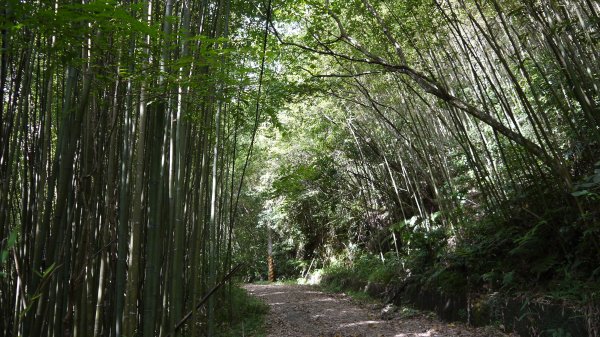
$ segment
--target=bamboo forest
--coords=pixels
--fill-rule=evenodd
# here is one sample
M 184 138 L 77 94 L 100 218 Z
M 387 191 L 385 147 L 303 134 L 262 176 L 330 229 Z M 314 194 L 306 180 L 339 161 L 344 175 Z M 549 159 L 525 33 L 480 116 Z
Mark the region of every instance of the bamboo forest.
M 286 336 L 505 336 L 600 337 L 600 3 L 596 0 L 0 0 L 0 335 L 9 337 Z M 347 304 L 378 316 L 354 323 L 335 323 Z M 288 308 L 273 296 L 288 296 L 305 290 Z M 324 315 L 300 312 L 322 309 L 330 301 L 338 303 Z M 390 323 L 397 330 L 377 330 Z

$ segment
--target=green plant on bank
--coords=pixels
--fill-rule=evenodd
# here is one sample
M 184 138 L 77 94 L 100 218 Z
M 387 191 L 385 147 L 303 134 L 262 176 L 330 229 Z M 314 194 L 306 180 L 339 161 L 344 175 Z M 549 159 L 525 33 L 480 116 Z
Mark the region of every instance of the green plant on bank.
M 576 197 L 583 197 L 591 199 L 597 201 L 600 196 L 600 160 L 594 164 L 594 172 L 590 175 L 584 177 L 574 185 L 574 190 L 571 194 Z
M 428 315 L 433 316 L 434 314 L 430 312 L 426 312 L 412 308 L 404 306 L 401 306 L 398 311 L 401 318 L 406 319 L 422 315 Z
M 220 323 L 217 329 L 216 337 L 238 337 L 242 336 L 251 337 L 261 337 L 265 336 L 264 323 L 264 319 L 269 309 L 267 305 L 255 297 L 251 296 L 243 289 L 236 285 L 231 287 L 231 295 L 228 299 L 229 303 L 224 304 L 218 314 L 217 319 Z M 227 311 L 229 307 L 232 311 Z
M 323 276 L 322 285 L 328 290 L 336 292 L 345 291 L 359 291 L 364 293 L 364 286 L 369 283 L 375 283 L 384 285 L 399 277 L 402 273 L 400 266 L 400 261 L 394 256 L 388 253 L 382 262 L 381 257 L 371 254 L 366 253 L 359 256 L 351 263 L 344 264 L 340 263 L 330 265 L 322 270 Z
M 16 230 L 12 231 L 11 231 L 7 239 L 6 238 L 6 243 L 2 242 L 4 246 L 0 252 L 0 279 L 6 276 L 5 267 L 4 268 L 5 262 L 6 264 L 9 258 L 10 252 L 10 251 L 17 242 L 17 231 Z
M 548 336 L 553 337 L 572 337 L 571 333 L 565 331 L 561 328 L 557 328 L 559 329 L 550 329 L 546 330 Z
M 375 303 L 379 302 L 379 301 L 363 291 L 357 291 L 349 290 L 344 292 L 345 294 L 349 296 L 353 299 L 361 303 Z M 338 293 L 341 291 L 337 291 L 329 290 L 329 288 L 325 288 L 325 290 Z
M 262 285 L 297 285 L 298 283 L 298 281 L 297 280 L 289 279 L 285 279 L 283 280 L 278 280 L 274 282 L 270 282 L 266 280 L 262 280 L 254 282 L 253 283 L 253 284 Z

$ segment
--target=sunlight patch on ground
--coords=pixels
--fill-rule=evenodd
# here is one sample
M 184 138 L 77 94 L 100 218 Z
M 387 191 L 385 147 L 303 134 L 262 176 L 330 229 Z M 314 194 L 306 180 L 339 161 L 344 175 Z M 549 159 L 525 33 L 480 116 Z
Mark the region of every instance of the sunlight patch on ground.
M 254 295 L 258 297 L 263 297 L 276 295 L 281 294 L 287 294 L 284 292 L 274 292 L 272 293 L 258 294 Z
M 320 299 L 315 299 L 310 302 L 331 302 L 336 300 L 332 298 L 322 298 Z
M 381 321 L 376 321 L 370 320 L 368 321 L 364 321 L 352 323 L 344 324 L 340 325 L 340 328 L 346 328 L 359 326 L 366 325 L 372 325 L 384 323 Z
M 438 335 L 433 335 L 434 332 L 435 334 L 435 330 L 428 330 L 427 332 L 421 333 L 412 333 L 408 334 L 404 333 L 397 334 L 393 337 L 433 337 Z

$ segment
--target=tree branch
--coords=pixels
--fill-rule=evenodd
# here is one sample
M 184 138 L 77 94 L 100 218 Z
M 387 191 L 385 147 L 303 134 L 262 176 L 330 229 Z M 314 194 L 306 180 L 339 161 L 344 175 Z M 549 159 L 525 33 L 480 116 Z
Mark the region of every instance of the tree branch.
M 423 91 L 432 95 L 448 104 L 448 106 L 455 108 L 462 111 L 489 126 L 544 162 L 554 173 L 566 179 L 568 184 L 568 175 L 558 161 L 550 155 L 539 145 L 520 134 L 507 127 L 490 114 L 463 100 L 453 95 L 438 82 L 422 73 L 404 64 L 399 65 L 391 63 L 383 58 L 371 52 L 355 39 L 349 36 L 340 19 L 328 7 L 327 12 L 335 22 L 340 32 L 340 39 L 357 51 L 367 57 L 362 59 L 336 52 L 329 48 L 329 46 L 324 46 L 325 50 L 304 45 L 294 42 L 284 40 L 278 32 L 271 21 L 271 25 L 278 40 L 284 45 L 294 46 L 306 51 L 342 59 L 352 62 L 357 62 L 379 66 L 388 71 L 406 75 L 419 85 Z

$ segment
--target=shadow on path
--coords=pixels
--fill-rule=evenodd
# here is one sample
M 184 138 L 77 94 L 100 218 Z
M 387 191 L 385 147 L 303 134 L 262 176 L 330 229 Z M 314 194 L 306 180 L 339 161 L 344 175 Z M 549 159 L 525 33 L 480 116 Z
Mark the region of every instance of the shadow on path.
M 267 330 L 268 337 L 389 337 L 445 337 L 459 336 L 463 337 L 486 336 L 507 336 L 500 333 L 467 327 L 461 324 L 444 323 L 426 316 L 419 316 L 408 318 L 395 317 L 389 320 L 381 319 L 379 310 L 373 309 L 356 303 L 346 296 L 337 294 L 332 295 L 318 291 L 315 287 L 298 285 L 262 285 L 248 284 L 243 287 L 252 295 L 262 300 L 270 306 L 270 312 L 266 318 Z

